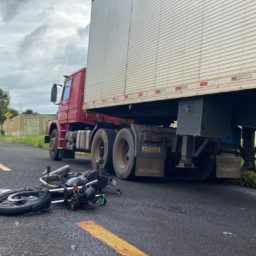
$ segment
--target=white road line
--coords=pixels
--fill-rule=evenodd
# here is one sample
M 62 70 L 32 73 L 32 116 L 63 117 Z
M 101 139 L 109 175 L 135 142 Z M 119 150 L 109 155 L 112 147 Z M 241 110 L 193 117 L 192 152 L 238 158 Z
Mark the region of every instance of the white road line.
M 0 170 L 7 172 L 11 171 L 11 169 L 1 163 L 0 164 Z

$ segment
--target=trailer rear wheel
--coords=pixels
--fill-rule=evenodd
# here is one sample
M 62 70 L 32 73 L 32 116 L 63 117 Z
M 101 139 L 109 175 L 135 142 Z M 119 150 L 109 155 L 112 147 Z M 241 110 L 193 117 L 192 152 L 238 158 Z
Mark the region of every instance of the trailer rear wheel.
M 212 181 L 216 179 L 216 158 L 214 153 L 210 152 L 203 152 L 203 153 L 198 156 L 198 157 L 194 159 L 194 163 L 196 167 L 197 168 L 193 170 L 192 169 L 190 173 L 192 173 L 192 177 L 198 180 L 205 181 Z
M 111 172 L 113 168 L 112 159 L 112 152 L 114 141 L 116 136 L 116 132 L 114 130 L 110 129 L 99 129 L 96 133 L 94 137 L 92 142 L 91 153 L 91 163 L 93 168 L 95 169 L 96 167 L 96 163 L 99 159 L 103 159 L 104 160 L 100 167 L 102 169 L 106 169 Z
M 60 153 L 59 155 L 58 142 L 58 134 L 56 129 L 54 129 L 51 133 L 50 138 L 49 149 L 50 159 L 53 160 L 57 160 L 57 161 L 61 160 Z
M 123 128 L 125 129 L 120 130 L 116 137 L 114 144 L 113 151 L 113 163 L 115 172 L 118 178 L 123 179 L 131 179 L 134 177 L 135 157 L 135 144 L 133 136 L 131 129 Z

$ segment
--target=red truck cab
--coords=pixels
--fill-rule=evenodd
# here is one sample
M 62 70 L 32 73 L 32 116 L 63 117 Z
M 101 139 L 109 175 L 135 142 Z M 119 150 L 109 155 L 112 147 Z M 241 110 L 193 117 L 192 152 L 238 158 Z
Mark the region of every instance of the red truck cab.
M 50 144 L 49 145 L 50 158 L 54 160 L 59 160 L 63 158 L 74 158 L 76 151 L 91 152 L 91 149 L 94 137 L 99 129 L 103 137 L 102 141 L 98 141 L 96 152 L 95 159 L 99 157 L 99 143 L 102 143 L 102 152 L 104 152 L 104 142 L 106 147 L 106 141 L 114 137 L 113 130 L 108 131 L 107 128 L 118 126 L 126 126 L 130 124 L 130 120 L 118 118 L 112 116 L 84 110 L 83 108 L 85 88 L 85 84 L 86 68 L 83 68 L 66 77 L 65 75 L 64 85 L 54 84 L 52 88 L 51 101 L 60 106 L 59 107 L 56 119 L 49 122 L 47 128 L 47 134 L 45 137 L 45 142 Z M 57 87 L 59 86 L 63 87 L 60 102 L 56 103 L 57 99 Z M 105 128 L 104 130 L 100 128 Z

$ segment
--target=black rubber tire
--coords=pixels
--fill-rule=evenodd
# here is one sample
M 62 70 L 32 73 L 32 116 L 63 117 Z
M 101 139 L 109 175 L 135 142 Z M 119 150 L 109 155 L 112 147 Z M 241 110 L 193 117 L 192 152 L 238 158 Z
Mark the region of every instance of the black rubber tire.
M 108 170 L 108 171 L 113 173 L 113 172 L 112 151 L 114 142 L 116 136 L 116 132 L 114 130 L 110 129 L 99 129 L 96 133 L 94 137 L 92 142 L 91 153 L 91 163 L 93 168 L 96 169 L 96 163 L 99 159 L 103 159 L 104 160 L 102 164 L 100 165 L 100 169 L 104 170 Z
M 0 195 L 0 215 L 7 215 L 9 216 L 22 214 L 41 211 L 49 208 L 51 203 L 52 199 L 51 193 L 47 190 L 35 189 L 30 189 L 28 190 L 14 190 L 6 192 Z M 8 197 L 12 195 L 21 196 L 24 196 L 28 199 L 23 201 L 25 202 L 19 204 L 15 204 L 9 201 Z M 38 198 L 33 199 L 32 200 L 32 196 L 36 197 Z
M 119 131 L 117 135 L 114 143 L 113 152 L 113 164 L 116 175 L 119 179 L 129 180 L 134 178 L 134 172 L 136 159 L 135 158 L 135 144 L 133 135 L 131 129 L 125 128 Z
M 56 129 L 54 129 L 51 133 L 50 138 L 49 149 L 50 159 L 52 160 L 59 161 L 61 160 L 59 148 L 58 150 L 58 133 Z
M 206 181 L 214 181 L 216 178 L 216 158 L 214 153 L 208 152 L 203 152 L 203 153 L 199 155 L 200 156 L 193 160 L 196 167 L 196 169 L 194 169 L 190 170 L 190 174 L 191 172 L 193 178 L 197 180 Z

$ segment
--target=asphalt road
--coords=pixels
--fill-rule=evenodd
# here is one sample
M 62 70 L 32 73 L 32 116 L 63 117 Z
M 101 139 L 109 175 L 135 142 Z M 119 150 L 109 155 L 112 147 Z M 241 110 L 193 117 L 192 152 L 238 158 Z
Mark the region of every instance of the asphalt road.
M 175 180 L 161 180 L 147 179 L 134 182 L 119 181 L 118 186 L 123 192 L 122 196 L 109 196 L 107 205 L 103 207 L 93 206 L 86 210 L 71 211 L 60 205 L 52 205 L 49 212 L 30 215 L 11 217 L 0 216 L 0 256 L 27 255 L 52 255 L 56 256 L 85 255 L 91 256 L 120 255 L 114 250 L 79 227 L 75 224 L 84 221 L 93 221 L 139 249 L 148 255 L 157 256 L 186 255 L 243 255 L 247 256 L 256 255 L 256 190 L 221 184 L 212 184 Z M 73 171 L 82 171 L 90 169 L 90 163 L 88 159 L 67 160 L 60 162 L 49 161 L 47 151 L 14 144 L 0 142 L 0 163 L 13 170 L 9 172 L 0 171 L 0 189 L 39 186 L 38 178 L 47 165 L 51 165 L 53 169 L 67 164 L 71 165 Z

